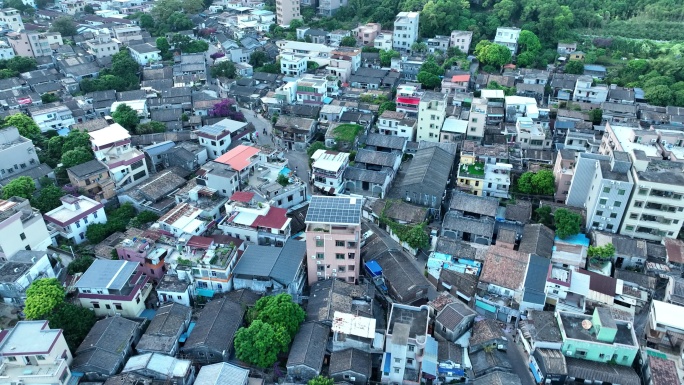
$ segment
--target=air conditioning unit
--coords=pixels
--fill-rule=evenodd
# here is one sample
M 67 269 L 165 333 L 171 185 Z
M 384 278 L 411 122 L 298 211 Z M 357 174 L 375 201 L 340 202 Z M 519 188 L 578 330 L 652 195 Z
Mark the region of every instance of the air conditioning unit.
M 601 217 L 602 220 L 606 220 L 606 217 Z
M 312 259 L 316 259 L 316 255 L 312 255 L 311 257 Z
M 335 277 L 337 276 L 337 273 L 332 273 L 332 276 Z
M 322 239 L 321 236 L 316 236 L 315 239 L 318 240 Z
M 323 261 L 317 261 L 317 263 L 319 266 L 322 262 Z
M 609 210 L 610 208 L 610 210 L 614 210 L 614 206 L 610 206 Z
M 566 350 L 566 355 L 572 356 L 573 355 L 573 351 L 569 350 L 567 352 Z
M 667 143 L 667 141 L 665 140 L 661 140 L 661 144 L 664 145 L 668 144 Z
M 322 276 L 322 273 L 321 272 L 317 272 L 317 276 Z
M 607 207 L 604 205 L 599 206 L 603 209 L 604 209 Z
M 332 269 L 332 272 L 335 273 L 338 271 L 336 269 Z

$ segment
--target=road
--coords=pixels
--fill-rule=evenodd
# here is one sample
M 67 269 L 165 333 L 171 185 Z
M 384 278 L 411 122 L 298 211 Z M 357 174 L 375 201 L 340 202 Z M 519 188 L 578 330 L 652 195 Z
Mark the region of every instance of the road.
M 507 351 L 507 356 L 514 373 L 518 375 L 523 385 L 535 385 L 536 383 L 529 368 L 528 360 L 526 357 L 520 344 L 514 342 L 513 336 L 510 333 L 506 332 L 506 337 L 509 341 Z

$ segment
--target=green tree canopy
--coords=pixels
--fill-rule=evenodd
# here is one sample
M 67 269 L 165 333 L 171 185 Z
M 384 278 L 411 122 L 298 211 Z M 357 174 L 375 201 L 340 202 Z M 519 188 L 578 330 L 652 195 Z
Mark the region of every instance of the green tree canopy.
M 148 121 L 150 122 L 142 123 L 137 125 L 134 131 L 136 135 L 141 135 L 155 133 L 165 132 L 167 128 L 165 124 L 157 121 Z
M 292 297 L 287 294 L 277 294 L 279 295 L 263 297 L 257 301 L 255 305 L 251 310 L 253 319 L 259 320 L 272 325 L 281 325 L 291 338 L 298 332 L 299 326 L 305 319 L 305 313 L 301 307 L 292 301 Z
M 50 30 L 53 32 L 58 32 L 64 37 L 77 35 L 78 33 L 73 17 L 69 16 L 61 16 L 53 21 Z
M 615 247 L 611 242 L 602 246 L 589 246 L 587 254 L 589 257 L 591 263 L 596 264 L 611 260 L 614 255 L 616 250 Z
M 109 236 L 112 232 L 110 230 L 111 224 L 109 227 L 107 224 L 99 223 L 92 223 L 87 227 L 86 232 L 86 237 L 91 244 L 95 244 L 99 243 Z
M 33 207 L 38 209 L 43 214 L 48 212 L 62 205 L 60 198 L 65 195 L 65 192 L 59 187 L 53 184 L 47 186 L 43 186 L 39 193 L 36 197 L 31 200 L 31 203 Z
M 580 215 L 566 209 L 557 209 L 554 214 L 554 221 L 556 229 L 556 234 L 559 238 L 564 239 L 574 235 L 579 234 L 581 230 L 581 226 L 582 218 Z
M 381 50 L 379 53 L 380 60 L 381 66 L 386 67 L 390 67 L 392 58 L 397 58 L 401 56 L 402 55 L 398 52 L 393 50 Z
M 572 74 L 576 74 L 580 75 L 584 74 L 584 64 L 582 61 L 576 60 L 570 60 L 565 66 L 565 70 L 564 68 L 565 73 Z
M 64 302 L 59 304 L 48 313 L 47 319 L 51 328 L 56 329 L 62 329 L 67 343 L 71 351 L 75 351 L 93 327 L 97 319 L 95 313 L 91 310 L 68 302 Z
M 94 258 L 89 256 L 82 256 L 75 259 L 68 265 L 67 270 L 68 275 L 74 275 L 78 273 L 84 273 L 92 264 L 94 262 Z
M 84 7 L 84 13 L 89 14 L 95 14 L 95 11 L 92 5 L 88 4 Z
M 119 104 L 116 109 L 112 115 L 113 120 L 125 128 L 130 131 L 134 131 L 140 120 L 137 111 L 133 110 L 131 107 L 126 104 Z
M 32 320 L 44 319 L 57 306 L 64 302 L 65 292 L 60 282 L 55 278 L 46 278 L 33 281 L 26 291 L 26 298 L 24 312 L 27 319 Z
M 307 382 L 307 385 L 334 385 L 334 380 L 331 378 L 320 375 L 312 379 Z
M 387 101 L 380 104 L 378 111 L 378 116 L 383 114 L 382 113 L 385 111 L 396 111 L 396 103 L 392 101 Z
M 236 77 L 236 70 L 235 65 L 231 61 L 225 60 L 213 65 L 211 68 L 211 73 L 212 77 L 216 78 L 221 77 L 225 77 L 231 79 Z
M 61 158 L 62 167 L 65 169 L 78 165 L 82 164 L 94 159 L 94 156 L 90 150 L 86 148 L 82 147 L 78 147 L 74 149 L 64 152 Z
M 591 120 L 594 125 L 598 125 L 601 124 L 602 120 L 602 113 L 603 113 L 602 109 L 598 108 L 589 111 L 588 114 Z
M 263 66 L 268 63 L 269 59 L 268 55 L 263 51 L 255 51 L 250 54 L 249 64 L 253 66 L 253 68 L 259 68 Z
M 439 87 L 441 83 L 441 79 L 438 76 L 428 72 L 422 71 L 417 74 L 417 81 L 426 89 L 433 89 Z
M 477 58 L 481 63 L 499 68 L 511 61 L 511 52 L 507 47 L 484 40 L 478 43 L 475 48 L 475 54 Z
M 537 53 L 541 51 L 542 47 L 541 43 L 537 35 L 530 31 L 526 30 L 521 30 L 518 40 L 518 45 L 521 52 L 526 52 Z
M 3 199 L 8 199 L 14 196 L 23 197 L 21 198 L 29 199 L 31 198 L 36 189 L 34 180 L 28 176 L 22 176 L 12 180 L 5 185 L 2 189 L 3 195 Z
M 278 354 L 286 352 L 288 348 L 291 339 L 284 327 L 279 324 L 273 324 L 266 323 L 260 320 L 255 320 L 248 328 L 243 327 L 238 330 L 235 336 L 234 343 L 236 353 L 236 357 L 240 360 L 259 367 L 264 368 L 272 366 L 278 360 Z
M 526 194 L 543 195 L 552 195 L 555 190 L 555 179 L 552 171 L 548 170 L 541 170 L 536 173 L 529 171 L 522 174 L 518 181 L 517 187 L 519 191 Z
M 346 36 L 340 40 L 340 46 L 347 47 L 355 47 L 357 43 L 356 39 L 352 36 Z
M 22 114 L 14 114 L 4 119 L 2 126 L 7 127 L 13 126 L 17 128 L 20 135 L 25 137 L 29 139 L 34 139 L 41 135 L 41 130 L 32 118 L 26 115 Z
M 146 224 L 157 221 L 159 219 L 159 215 L 149 210 L 146 210 L 141 212 L 134 218 L 130 221 L 130 226 L 138 228 L 142 228 Z

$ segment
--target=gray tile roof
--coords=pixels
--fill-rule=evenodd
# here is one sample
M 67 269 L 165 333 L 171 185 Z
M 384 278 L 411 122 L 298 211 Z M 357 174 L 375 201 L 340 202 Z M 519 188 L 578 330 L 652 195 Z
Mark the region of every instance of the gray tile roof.
M 311 368 L 319 373 L 322 369 L 324 359 L 330 331 L 329 327 L 316 322 L 306 322 L 301 325 L 299 331 L 295 336 L 290 350 L 286 367 L 289 368 L 302 365 Z
M 413 264 L 409 261 L 407 256 L 403 253 L 394 251 L 386 251 L 378 255 L 372 257 L 381 267 L 388 284 L 397 295 L 402 299 L 410 302 L 414 300 L 412 297 L 419 291 L 423 292 L 424 296 L 427 296 L 427 289 L 429 284 Z
M 334 375 L 340 373 L 350 371 L 366 376 L 366 378 L 370 378 L 371 374 L 371 362 L 372 362 L 370 353 L 356 349 L 351 348 L 331 353 L 329 368 L 330 375 Z
M 178 336 L 184 331 L 192 313 L 192 309 L 186 306 L 172 302 L 159 307 L 153 319 L 136 347 L 140 351 L 170 353 L 176 344 Z
M 398 150 L 402 150 L 407 140 L 406 138 L 397 136 L 386 135 L 375 133 L 371 133 L 366 136 L 365 142 L 367 146 L 371 146 L 387 148 Z
M 443 229 L 462 232 L 484 236 L 491 238 L 493 235 L 495 224 L 494 219 L 487 217 L 478 219 L 460 216 L 462 215 L 452 211 L 445 215 L 442 225 Z
M 507 372 L 496 371 L 496 372 L 489 373 L 473 380 L 473 384 L 478 385 L 521 385 L 521 381 L 518 375 L 513 373 Z
M 353 181 L 359 181 L 377 184 L 382 185 L 386 182 L 390 174 L 386 171 L 382 171 L 368 170 L 353 166 L 350 166 L 345 169 L 343 177 L 344 180 Z
M 453 331 L 463 320 L 464 318 L 475 315 L 475 311 L 459 300 L 449 304 L 439 313 L 435 319 L 435 321 L 440 323 L 449 330 Z
M 381 199 L 377 199 L 372 205 L 373 212 L 380 217 L 383 213 L 387 218 L 404 223 L 420 223 L 426 220 L 428 211 L 428 209 L 424 207 L 411 204 L 401 200 L 394 200 L 390 201 Z
M 581 378 L 586 380 L 600 383 L 604 382 L 609 383 L 625 385 L 640 385 L 641 381 L 634 369 L 628 366 L 616 365 L 566 357 L 568 376 L 576 378 Z
M 126 285 L 137 269 L 138 263 L 121 260 L 106 260 L 96 259 L 93 263 L 81 277 L 74 286 L 77 288 L 105 288 L 119 290 Z
M 269 277 L 286 286 L 294 280 L 299 269 L 306 254 L 306 243 L 294 240 L 288 240 L 282 248 L 269 246 L 251 245 L 245 250 L 234 270 L 234 275 L 246 278 L 251 277 Z
M 307 321 L 332 321 L 335 312 L 352 313 L 354 305 L 351 303 L 355 299 L 360 299 L 368 297 L 373 297 L 373 291 L 371 286 L 367 285 L 356 285 L 336 280 L 330 279 L 328 280 L 318 281 L 311 285 L 309 299 L 306 309 L 307 313 Z
M 539 256 L 550 259 L 552 255 L 554 243 L 555 235 L 554 231 L 541 224 L 529 224 L 524 227 L 522 240 L 519 247 L 519 251 L 527 253 L 539 255 Z
M 484 197 L 462 192 L 455 192 L 451 200 L 449 208 L 453 210 L 478 214 L 484 216 L 495 217 L 499 204 L 498 199 L 493 197 Z
M 620 279 L 626 282 L 630 282 L 649 290 L 655 290 L 657 281 L 657 277 L 629 270 L 615 269 L 615 278 Z
M 466 296 L 471 297 L 476 293 L 477 288 L 478 278 L 476 275 L 457 272 L 446 269 L 442 269 L 440 273 L 440 281 L 450 286 Z
M 76 176 L 83 178 L 94 174 L 103 172 L 107 170 L 107 167 L 103 163 L 96 159 L 84 163 L 67 169 Z
M 541 359 L 541 366 L 545 369 L 547 374 L 552 374 L 567 375 L 567 366 L 565 357 L 561 351 L 553 349 L 536 349 L 535 355 L 538 360 Z
M 231 350 L 235 333 L 242 324 L 244 311 L 240 305 L 227 299 L 217 299 L 207 303 L 198 316 L 195 326 L 182 349 L 207 348 L 222 352 Z
M 545 302 L 546 297 L 545 293 L 546 279 L 548 272 L 550 263 L 550 259 L 539 256 L 535 254 L 531 254 L 524 285 L 524 292 L 523 301 L 531 303 L 543 305 Z
M 72 366 L 77 372 L 79 367 L 94 367 L 99 368 L 104 372 L 108 373 L 123 364 L 124 356 L 121 351 L 121 347 L 129 345 L 136 335 L 141 325 L 137 322 L 118 316 L 106 318 L 96 322 L 81 344 L 76 350 Z
M 438 147 L 423 149 L 418 149 L 407 169 L 402 185 L 398 189 L 413 187 L 432 195 L 441 197 L 443 192 L 446 187 L 450 172 L 455 159 L 452 155 Z
M 167 196 L 174 191 L 184 185 L 187 181 L 172 170 L 168 170 L 159 174 L 153 179 L 141 185 L 137 188 L 148 200 L 155 202 Z
M 249 373 L 249 369 L 244 369 L 228 363 L 223 362 L 210 365 L 202 366 L 194 382 L 195 385 L 243 385 L 248 381 Z
M 357 163 L 369 164 L 374 165 L 378 165 L 384 167 L 394 167 L 397 161 L 400 157 L 400 155 L 396 153 L 384 152 L 370 150 L 364 149 L 359 149 L 354 160 L 356 164 Z
M 528 310 L 528 319 L 521 321 L 521 326 L 522 330 L 530 334 L 531 337 L 537 341 L 540 341 L 556 343 L 562 342 L 562 336 L 556 319 L 553 312 L 549 311 Z
M 472 346 L 488 342 L 505 338 L 504 332 L 499 325 L 498 321 L 491 319 L 485 319 L 473 324 L 470 340 L 470 345 Z
M 514 204 L 507 204 L 505 212 L 505 219 L 519 222 L 525 224 L 529 222 L 531 218 L 532 212 L 532 206 L 531 202 L 527 201 L 523 201 L 519 200 Z

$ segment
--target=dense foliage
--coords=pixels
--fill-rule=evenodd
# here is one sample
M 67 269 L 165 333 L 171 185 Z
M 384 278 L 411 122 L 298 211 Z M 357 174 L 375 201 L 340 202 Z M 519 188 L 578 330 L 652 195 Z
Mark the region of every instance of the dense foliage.
M 97 223 L 90 224 L 87 228 L 86 233 L 86 237 L 91 244 L 97 244 L 112 234 L 118 231 L 125 232 L 129 224 L 136 215 L 136 209 L 129 203 L 125 203 L 118 208 L 107 213 L 108 220 L 105 224 Z
M 101 70 L 98 78 L 93 78 L 83 79 L 80 84 L 81 91 L 85 93 L 115 89 L 117 92 L 132 90 L 137 90 L 140 86 L 138 74 L 139 70 L 139 65 L 130 55 L 128 49 L 124 48 L 116 54 L 112 56 L 112 67 Z

